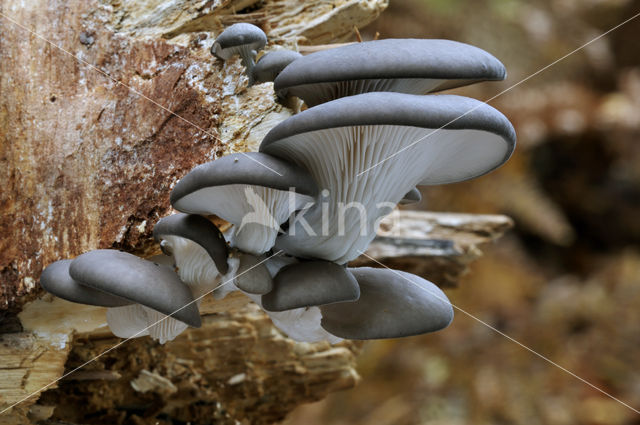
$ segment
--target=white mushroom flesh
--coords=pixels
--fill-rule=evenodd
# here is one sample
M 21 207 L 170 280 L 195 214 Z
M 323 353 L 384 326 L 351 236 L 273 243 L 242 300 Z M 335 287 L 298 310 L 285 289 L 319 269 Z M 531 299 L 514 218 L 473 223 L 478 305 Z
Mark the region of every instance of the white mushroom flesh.
M 466 176 L 477 175 L 499 163 L 509 147 L 504 142 L 504 149 L 496 149 L 496 135 L 482 130 L 442 130 L 403 126 L 381 125 L 345 127 L 314 131 L 284 139 L 272 144 L 269 152 L 306 168 L 321 188 L 329 190 L 329 198 L 321 199 L 303 215 L 287 233 L 279 238 L 276 247 L 294 256 L 319 258 L 342 264 L 356 258 L 368 245 L 375 236 L 379 221 L 410 189 L 433 176 L 437 176 L 429 184 L 435 184 L 461 180 Z M 305 219 L 316 235 L 310 235 L 302 223 Z

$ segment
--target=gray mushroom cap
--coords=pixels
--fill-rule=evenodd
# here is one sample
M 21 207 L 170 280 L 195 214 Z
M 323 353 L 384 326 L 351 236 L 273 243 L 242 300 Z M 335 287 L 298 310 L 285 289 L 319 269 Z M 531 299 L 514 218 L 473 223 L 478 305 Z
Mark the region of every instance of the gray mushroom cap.
M 199 214 L 210 214 L 209 211 L 192 208 L 190 200 L 199 196 L 195 193 L 204 188 L 238 184 L 253 185 L 287 191 L 293 187 L 296 192 L 304 195 L 315 196 L 318 190 L 316 184 L 306 171 L 297 166 L 266 154 L 257 152 L 248 152 L 227 155 L 213 161 L 197 166 L 178 182 L 172 191 L 170 197 L 171 205 L 180 211 Z
M 264 47 L 267 41 L 267 38 L 264 32 L 256 26 L 248 23 L 236 23 L 225 29 L 216 39 L 211 48 L 211 53 L 215 56 L 223 60 L 227 60 L 233 55 L 237 53 L 237 48 L 244 48 L 248 50 L 258 51 Z
M 334 263 L 322 261 L 308 261 L 289 265 L 282 268 L 274 278 L 274 290 L 262 296 L 263 307 L 268 311 L 283 311 L 303 307 L 309 307 L 357 300 L 361 294 L 356 280 L 346 268 Z
M 269 52 L 262 56 L 258 61 L 253 70 L 253 78 L 256 83 L 261 83 L 274 81 L 277 76 L 292 62 L 302 57 L 300 53 L 290 50 L 278 50 Z
M 264 256 L 257 256 L 245 253 L 238 254 L 239 264 L 235 279 L 235 285 L 241 290 L 247 293 L 260 295 L 268 293 L 273 290 L 273 280 L 266 265 Z
M 507 118 L 493 107 L 474 99 L 452 95 L 439 95 L 423 96 L 398 93 L 366 93 L 334 100 L 308 109 L 283 121 L 271 130 L 262 141 L 259 151 L 295 162 L 295 143 L 305 140 L 306 134 L 331 129 L 343 129 L 346 137 L 350 127 L 363 126 L 384 126 L 413 127 L 434 130 L 418 141 L 407 140 L 411 148 L 428 150 L 444 146 L 438 142 L 439 135 L 445 134 L 445 130 L 469 130 L 486 133 L 486 145 L 481 145 L 478 137 L 463 137 L 465 150 L 456 149 L 443 155 L 438 164 L 434 164 L 428 175 L 417 184 L 431 185 L 457 182 L 474 178 L 492 171 L 507 161 L 515 149 L 516 137 L 515 130 Z M 476 145 L 482 146 L 484 151 L 491 149 L 486 158 L 481 158 L 478 152 L 466 153 Z M 378 159 L 393 161 L 387 155 Z
M 258 51 L 263 48 L 267 41 L 265 33 L 259 28 L 254 25 L 246 23 L 237 23 L 224 30 L 218 37 L 211 48 L 211 53 L 218 58 L 223 60 L 227 60 L 237 53 L 242 59 L 242 63 L 246 69 L 246 73 L 249 78 L 249 85 L 253 85 L 253 69 L 255 65 L 255 58 Z
M 421 94 L 458 87 L 485 80 L 503 80 L 506 76 L 506 71 L 502 63 L 486 51 L 466 44 L 448 40 L 422 39 L 385 39 L 352 44 L 314 53 L 297 60 L 280 73 L 274 83 L 274 90 L 281 95 L 292 95 L 302 98 L 310 107 L 340 97 L 374 91 L 394 91 L 406 93 Z
M 228 270 L 227 258 L 228 256 L 228 248 L 223 235 L 219 229 L 210 221 L 199 215 L 180 213 L 161 218 L 154 227 L 153 232 L 154 238 L 158 241 L 162 240 L 163 236 L 170 235 L 182 237 L 190 240 L 196 243 L 206 250 L 209 255 L 214 262 L 218 271 L 222 274 L 226 274 Z
M 417 187 L 414 187 L 413 189 L 406 193 L 399 203 L 402 205 L 405 205 L 417 203 L 421 201 L 422 197 L 421 193 Z
M 118 307 L 133 304 L 131 301 L 93 288 L 73 279 L 69 274 L 69 266 L 73 260 L 59 260 L 47 266 L 40 276 L 40 285 L 48 292 L 60 298 L 77 303 L 106 307 Z
M 115 250 L 102 249 L 88 252 L 79 256 L 71 262 L 69 269 L 70 276 L 74 279 L 85 283 L 90 287 L 113 294 L 171 316 L 193 327 L 199 327 L 201 323 L 198 308 L 188 287 L 181 281 L 176 273 L 169 267 L 148 261 L 131 254 Z
M 361 293 L 359 300 L 351 303 L 344 303 L 321 306 L 323 328 L 336 336 L 349 339 L 375 339 L 404 337 L 437 331 L 447 327 L 453 319 L 453 308 L 446 296 L 436 285 L 410 273 L 386 269 L 364 268 L 353 268 L 349 270 L 357 280 Z

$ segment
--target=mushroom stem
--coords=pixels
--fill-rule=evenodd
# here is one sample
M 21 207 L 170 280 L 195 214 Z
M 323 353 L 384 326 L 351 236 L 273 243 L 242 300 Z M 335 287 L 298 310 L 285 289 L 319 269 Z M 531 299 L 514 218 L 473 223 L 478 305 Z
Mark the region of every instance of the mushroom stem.
M 243 65 L 245 68 L 245 73 L 248 78 L 248 85 L 251 86 L 254 84 L 253 71 L 254 66 L 255 68 L 255 58 L 257 54 L 256 50 L 251 50 L 247 52 L 240 52 L 242 66 Z

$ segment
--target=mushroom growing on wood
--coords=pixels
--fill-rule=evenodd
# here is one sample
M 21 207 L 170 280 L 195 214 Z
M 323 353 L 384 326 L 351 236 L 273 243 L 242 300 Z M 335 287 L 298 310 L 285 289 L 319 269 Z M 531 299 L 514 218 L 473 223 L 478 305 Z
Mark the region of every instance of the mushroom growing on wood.
M 375 339 L 404 337 L 437 331 L 447 327 L 453 319 L 453 308 L 445 294 L 434 284 L 410 273 L 394 270 L 363 267 L 348 269 L 358 282 L 361 294 L 359 300 L 349 303 L 339 303 L 321 306 L 323 328 L 332 334 L 346 339 Z
M 254 25 L 246 23 L 236 23 L 225 29 L 217 38 L 211 48 L 211 53 L 216 57 L 225 61 L 237 54 L 241 57 L 246 74 L 249 79 L 249 85 L 253 85 L 253 69 L 255 65 L 255 58 L 258 51 L 264 47 L 267 41 L 267 37 L 261 29 Z
M 311 261 L 292 264 L 282 268 L 274 277 L 274 290 L 262 296 L 262 305 L 266 311 L 282 311 L 305 307 L 309 307 L 357 300 L 360 294 L 358 285 L 354 277 L 349 273 L 345 267 L 327 261 Z
M 210 221 L 199 215 L 179 213 L 161 218 L 153 229 L 154 238 L 159 242 L 164 253 L 174 257 L 180 279 L 191 288 L 193 295 L 197 297 L 215 288 L 219 283 L 218 275 L 226 274 L 229 268 L 227 263 L 228 251 L 227 243 L 219 229 Z
M 58 297 L 72 302 L 90 305 L 109 307 L 123 306 L 133 304 L 133 301 L 92 288 L 84 283 L 73 279 L 69 274 L 69 266 L 73 260 L 59 260 L 47 266 L 40 276 L 40 285 L 48 292 Z
M 302 57 L 300 53 L 290 50 L 283 50 L 272 51 L 265 54 L 259 59 L 253 70 L 253 80 L 257 83 L 271 82 L 292 62 Z
M 303 99 L 309 107 L 338 98 L 368 92 L 397 92 L 413 94 L 423 94 L 453 88 L 487 80 L 502 80 L 507 76 L 503 64 L 484 50 L 463 43 L 447 40 L 421 39 L 385 39 L 352 44 L 313 53 L 297 60 L 286 67 L 274 81 L 274 90 L 282 97 L 293 95 Z
M 482 175 L 500 166 L 509 158 L 515 146 L 515 131 L 507 119 L 491 106 L 473 99 L 449 95 L 422 96 L 396 93 L 366 93 L 342 98 L 313 107 L 280 123 L 266 135 L 260 147 L 260 151 L 294 163 L 308 170 L 324 193 L 328 193 L 328 202 L 319 201 L 303 214 L 299 214 L 287 233 L 278 238 L 276 247 L 298 257 L 318 258 L 343 264 L 360 255 L 375 236 L 378 220 L 389 212 L 389 206 L 395 206 L 414 186 L 458 182 Z
M 201 323 L 197 306 L 189 289 L 171 268 L 142 259 L 134 255 L 119 251 L 102 249 L 88 252 L 81 255 L 72 261 L 69 267 L 69 273 L 72 278 L 98 290 L 112 294 L 147 307 L 165 315 L 171 316 L 193 327 L 199 327 Z
M 197 167 L 180 180 L 171 193 L 171 203 L 175 209 L 188 213 L 207 215 L 214 214 L 235 225 L 233 245 L 245 252 L 258 255 L 272 248 L 281 225 L 295 211 L 312 202 L 317 191 L 316 184 L 307 172 L 295 165 L 262 153 L 250 152 L 239 154 L 231 154 Z

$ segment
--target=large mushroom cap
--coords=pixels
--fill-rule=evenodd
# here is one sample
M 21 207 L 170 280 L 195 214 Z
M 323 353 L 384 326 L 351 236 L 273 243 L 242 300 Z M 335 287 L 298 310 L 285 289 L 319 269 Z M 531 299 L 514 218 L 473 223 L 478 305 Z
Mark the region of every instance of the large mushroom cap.
M 297 60 L 280 73 L 273 84 L 276 92 L 284 93 L 302 98 L 310 107 L 337 98 L 367 92 L 393 91 L 405 93 L 424 94 L 435 91 L 448 89 L 486 80 L 503 80 L 506 76 L 506 71 L 502 63 L 486 51 L 466 44 L 448 40 L 420 39 L 387 39 L 352 44 L 314 53 Z
M 262 56 L 258 61 L 253 70 L 253 77 L 255 82 L 260 83 L 274 81 L 276 77 L 280 74 L 282 70 L 294 61 L 302 57 L 300 53 L 290 50 L 278 50 L 269 52 Z
M 295 165 L 262 153 L 250 152 L 228 155 L 197 167 L 180 180 L 173 190 L 170 199 L 173 207 L 182 212 L 207 215 L 214 214 L 236 225 L 235 243 L 243 251 L 255 254 L 261 254 L 272 247 L 280 225 L 297 209 L 312 201 L 317 191 L 316 184 L 307 172 Z
M 100 291 L 75 280 L 69 274 L 69 266 L 73 260 L 59 260 L 47 266 L 40 276 L 40 285 L 48 292 L 56 296 L 72 302 L 105 307 L 117 307 L 132 304 L 133 302 L 123 298 Z
M 386 269 L 364 268 L 354 268 L 349 270 L 357 280 L 361 291 L 359 300 L 351 303 L 343 303 L 321 306 L 323 328 L 332 334 L 346 339 L 370 339 L 395 338 L 416 335 L 440 330 L 448 326 L 453 318 L 453 309 L 445 294 L 434 284 L 410 273 Z
M 282 268 L 274 278 L 274 290 L 262 296 L 262 304 L 265 310 L 272 311 L 281 311 L 304 307 L 316 306 L 357 300 L 360 294 L 358 283 L 345 267 L 330 262 L 320 261 L 311 261 L 292 264 Z
M 131 254 L 115 250 L 102 249 L 91 251 L 81 255 L 72 261 L 69 268 L 70 276 L 74 279 L 82 282 L 93 288 L 113 294 L 171 316 L 193 327 L 200 327 L 201 321 L 197 306 L 189 289 L 171 268 L 148 261 Z
M 209 255 L 214 262 L 219 272 L 223 274 L 227 273 L 228 269 L 227 259 L 228 255 L 228 248 L 224 237 L 218 228 L 211 222 L 205 218 L 198 215 L 179 213 L 165 217 L 162 217 L 154 227 L 153 232 L 155 240 L 162 240 L 164 236 L 171 235 L 186 238 L 196 243 L 206 250 Z
M 226 60 L 235 54 L 239 54 L 238 49 L 250 50 L 257 51 L 264 47 L 267 41 L 267 38 L 264 32 L 256 26 L 248 23 L 236 23 L 225 29 L 216 39 L 211 49 L 211 53 L 215 56 L 221 59 Z
M 340 263 L 350 261 L 362 252 L 375 235 L 376 220 L 389 212 L 388 206 L 395 204 L 416 185 L 453 183 L 477 177 L 500 166 L 509 158 L 515 147 L 515 131 L 504 115 L 488 105 L 473 99 L 450 95 L 421 96 L 397 93 L 367 93 L 331 101 L 306 110 L 280 123 L 267 134 L 260 147 L 260 151 L 285 159 L 307 169 L 321 189 L 329 192 L 327 213 L 323 212 L 324 202 L 318 202 L 302 216 L 314 231 L 312 235 L 300 224 L 278 239 L 276 246 L 288 253 L 300 257 L 320 258 Z

